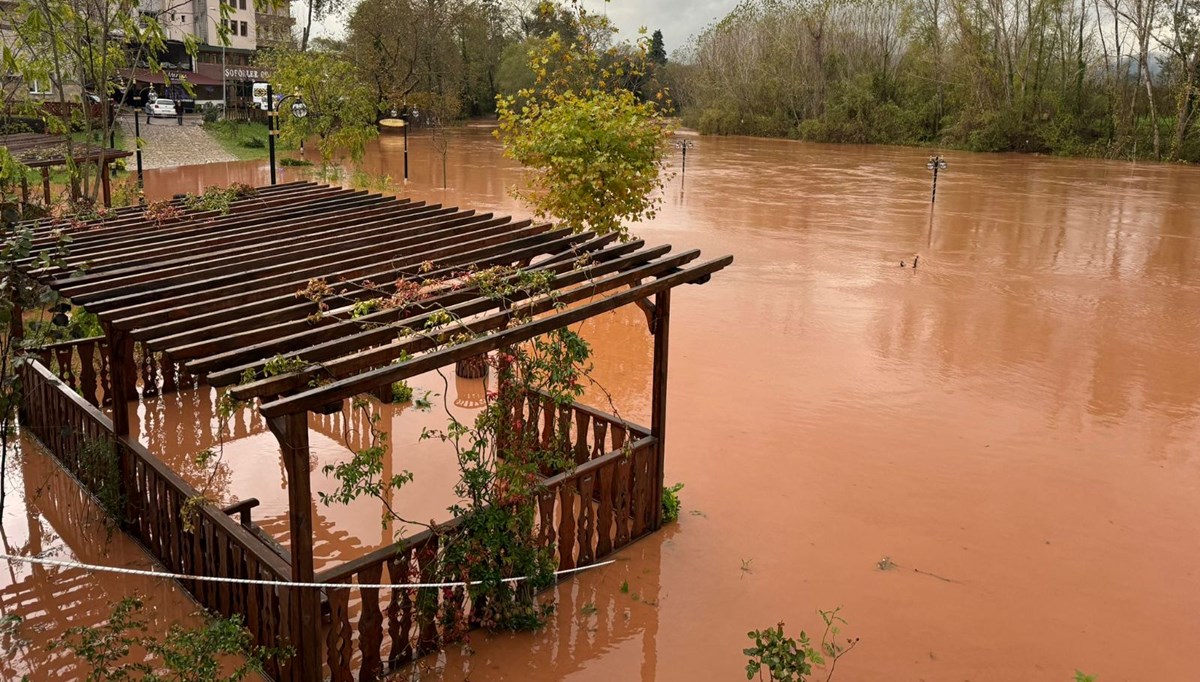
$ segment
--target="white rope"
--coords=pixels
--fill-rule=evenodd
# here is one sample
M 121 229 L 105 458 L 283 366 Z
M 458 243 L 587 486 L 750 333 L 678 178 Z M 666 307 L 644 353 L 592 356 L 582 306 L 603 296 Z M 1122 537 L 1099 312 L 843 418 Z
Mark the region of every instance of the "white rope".
M 343 584 L 256 580 L 211 576 L 203 576 L 172 573 L 157 571 L 88 564 L 77 562 L 34 557 L 0 554 L 0 558 L 8 561 L 66 568 L 81 569 L 90 571 L 173 579 L 298 588 L 324 588 L 395 589 L 422 589 L 456 587 L 462 587 L 481 584 L 485 581 L 393 584 Z M 608 561 L 575 568 L 556 571 L 556 576 L 579 572 L 612 564 L 615 560 Z M 528 576 L 503 578 L 500 582 L 513 583 L 528 580 Z

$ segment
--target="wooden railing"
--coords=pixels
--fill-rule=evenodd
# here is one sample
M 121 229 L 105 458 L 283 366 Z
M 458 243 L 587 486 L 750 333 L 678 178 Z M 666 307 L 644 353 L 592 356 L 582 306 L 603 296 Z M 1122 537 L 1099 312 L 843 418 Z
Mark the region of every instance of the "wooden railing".
M 101 336 L 60 342 L 43 346 L 33 352 L 43 365 L 91 404 L 97 406 L 108 406 L 111 402 L 110 376 L 106 339 Z M 161 352 L 152 352 L 139 341 L 135 345 L 135 364 L 138 370 L 137 391 L 144 398 L 196 386 L 197 378 L 187 373 L 183 366 L 173 362 Z
M 111 420 L 34 358 L 27 358 L 20 370 L 25 399 L 21 411 L 21 426 L 33 433 L 60 462 L 111 513 L 119 517 L 120 524 L 172 573 L 250 580 L 290 581 L 291 567 L 249 530 L 209 505 L 187 503 L 200 493 L 138 443 L 114 436 Z M 204 606 L 224 616 L 241 615 L 257 644 L 277 648 L 295 640 L 289 606 L 291 596 L 284 587 L 192 580 L 179 581 Z M 270 662 L 267 672 L 279 680 L 290 679 L 295 672 L 285 663 Z
M 606 455 L 611 452 L 620 451 L 631 437 L 636 440 L 650 436 L 650 430 L 581 404 L 557 405 L 552 398 L 542 393 L 530 392 L 516 409 L 520 412 L 515 415 L 520 437 L 526 448 L 533 446 L 549 449 L 560 433 L 565 433 L 568 441 L 565 445 L 567 458 L 577 466 Z M 560 472 L 544 470 L 543 475 L 550 476 Z
M 546 480 L 538 498 L 538 538 L 543 547 L 553 547 L 560 570 L 592 564 L 651 531 L 654 505 L 661 503 L 656 487 L 657 439 L 643 434 L 636 440 Z M 472 623 L 471 607 L 462 590 L 422 589 L 326 588 L 328 611 L 323 622 L 327 672 L 332 681 L 375 680 L 409 662 L 450 642 L 459 629 L 447 624 L 438 614 L 454 613 L 451 624 Z M 452 522 L 405 540 L 402 547 L 386 547 L 318 575 L 318 582 L 333 584 L 377 585 L 454 580 L 435 573 L 439 551 L 451 540 L 459 524 Z M 585 416 L 584 424 L 595 424 L 597 413 L 607 425 L 615 423 L 612 418 L 586 408 L 571 413 Z

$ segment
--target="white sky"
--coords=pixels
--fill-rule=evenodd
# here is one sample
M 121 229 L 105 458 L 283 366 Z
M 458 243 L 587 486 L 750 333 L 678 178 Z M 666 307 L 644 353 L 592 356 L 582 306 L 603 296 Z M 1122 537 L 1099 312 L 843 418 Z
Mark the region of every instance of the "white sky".
M 585 5 L 590 11 L 605 12 L 620 31 L 619 37 L 631 40 L 635 38 L 639 27 L 644 26 L 651 32 L 656 29 L 663 30 L 666 52 L 670 54 L 683 45 L 689 37 L 725 15 L 736 5 L 737 0 L 611 0 L 605 3 L 601 0 L 585 0 Z M 345 13 L 314 24 L 313 36 L 340 37 L 344 32 Z M 292 3 L 292 10 L 297 22 L 297 30 L 302 31 L 308 6 L 301 0 Z M 349 0 L 350 5 L 356 0 Z

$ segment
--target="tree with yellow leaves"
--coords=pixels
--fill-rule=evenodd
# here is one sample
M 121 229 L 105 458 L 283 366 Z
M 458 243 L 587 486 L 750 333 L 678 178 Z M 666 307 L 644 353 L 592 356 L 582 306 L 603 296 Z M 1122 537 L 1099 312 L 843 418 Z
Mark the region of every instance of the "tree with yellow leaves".
M 515 95 L 498 97 L 499 131 L 506 155 L 533 172 L 527 187 L 513 189 L 514 195 L 532 205 L 539 217 L 554 219 L 578 232 L 590 230 L 603 235 L 614 231 L 627 238 L 629 224 L 654 217 L 660 204 L 666 155 L 671 129 L 664 114 L 665 92 L 646 99 L 638 93 L 646 72 L 648 41 L 643 35 L 635 46 L 613 44 L 614 29 L 605 17 L 588 13 L 577 0 L 569 5 L 579 30 L 565 37 L 560 30 L 532 45 L 529 57 L 536 82 Z

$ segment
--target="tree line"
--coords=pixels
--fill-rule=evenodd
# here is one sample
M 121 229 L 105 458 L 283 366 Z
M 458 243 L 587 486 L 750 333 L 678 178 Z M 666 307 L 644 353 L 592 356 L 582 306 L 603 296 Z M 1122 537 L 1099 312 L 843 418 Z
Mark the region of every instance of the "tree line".
M 946 145 L 981 151 L 1019 151 L 1121 158 L 1200 160 L 1200 136 L 1195 129 L 1200 89 L 1200 0 L 744 0 L 732 12 L 694 37 L 665 72 L 686 123 L 705 133 L 780 136 L 828 142 Z

